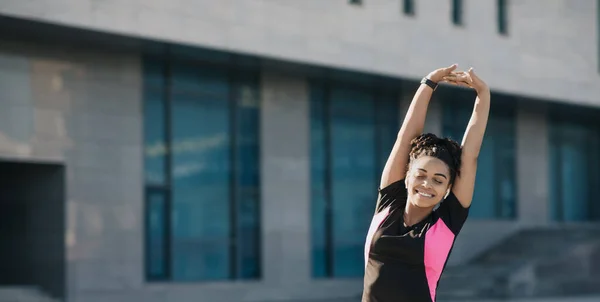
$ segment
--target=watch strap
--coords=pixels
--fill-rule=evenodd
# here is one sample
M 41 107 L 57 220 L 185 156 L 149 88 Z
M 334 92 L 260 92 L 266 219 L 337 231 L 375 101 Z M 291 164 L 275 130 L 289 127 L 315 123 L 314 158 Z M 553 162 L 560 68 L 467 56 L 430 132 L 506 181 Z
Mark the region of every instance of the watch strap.
M 425 84 L 431 88 L 435 91 L 438 85 L 438 84 L 425 77 L 421 80 L 420 84 Z

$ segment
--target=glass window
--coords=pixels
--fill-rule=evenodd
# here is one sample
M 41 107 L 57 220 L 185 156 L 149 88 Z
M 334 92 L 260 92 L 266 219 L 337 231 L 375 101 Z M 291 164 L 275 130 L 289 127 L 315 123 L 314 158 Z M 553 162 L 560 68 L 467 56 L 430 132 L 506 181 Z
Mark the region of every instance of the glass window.
M 144 106 L 144 116 L 146 120 L 151 120 L 153 123 L 146 123 L 144 130 L 144 139 L 145 145 L 144 149 L 145 157 L 145 180 L 146 184 L 162 186 L 166 185 L 167 176 L 166 175 L 166 147 L 165 143 L 166 139 L 166 119 L 165 115 L 166 103 L 163 86 L 164 86 L 162 65 L 155 63 L 145 65 Z
M 411 16 L 414 16 L 415 14 L 415 5 L 414 0 L 403 0 L 403 10 L 404 14 Z
M 377 183 L 379 186 L 379 177 L 382 172 L 393 147 L 395 143 L 400 126 L 400 116 L 399 99 L 398 94 L 386 92 L 378 95 L 375 109 L 376 111 L 376 121 L 377 131 L 375 132 L 377 145 L 377 149 L 376 152 L 378 160 L 377 165 Z
M 146 201 L 146 226 L 147 230 L 146 235 L 146 248 L 148 252 L 146 260 L 147 275 L 153 278 L 159 278 L 165 275 L 167 270 L 166 257 L 167 252 L 165 248 L 166 246 L 165 242 L 166 236 L 165 232 L 167 223 L 165 214 L 166 204 L 165 192 L 161 190 L 147 190 Z
M 365 92 L 346 89 L 335 88 L 331 90 L 329 103 L 331 124 L 330 145 L 331 158 L 330 162 L 331 176 L 331 199 L 332 215 L 333 275 L 337 277 L 346 277 L 359 276 L 364 273 L 363 266 L 364 233 L 368 228 L 372 216 L 374 193 L 377 187 L 376 178 L 376 169 L 377 163 L 375 133 L 376 129 L 374 101 L 372 96 Z
M 311 154 L 311 232 L 312 254 L 312 266 L 313 276 L 318 277 L 324 277 L 328 275 L 328 253 L 327 253 L 329 242 L 327 228 L 330 213 L 327 207 L 327 203 L 329 192 L 325 189 L 330 187 L 328 171 L 328 154 L 327 150 L 328 146 L 328 119 L 325 118 L 328 111 L 326 100 L 326 88 L 319 83 L 311 84 L 310 95 L 310 140 L 311 144 L 310 148 Z
M 187 62 L 176 62 L 166 66 L 162 81 L 155 80 L 156 75 L 151 73 L 156 61 L 148 59 L 145 63 L 148 79 L 146 83 L 144 100 L 145 110 L 146 180 L 148 225 L 147 254 L 149 259 L 147 271 L 149 279 L 188 281 L 258 278 L 260 274 L 259 267 L 259 237 L 258 104 L 258 76 L 254 73 L 247 73 L 220 68 L 194 65 Z M 155 94 L 148 83 L 162 83 L 162 94 Z M 160 206 L 152 197 L 153 192 L 158 190 L 163 193 Z M 161 250 L 157 245 L 164 245 Z
M 498 95 L 491 95 L 494 100 L 491 110 L 485 136 L 479 156 L 476 183 L 470 214 L 471 218 L 488 219 L 511 219 L 516 217 L 516 197 L 515 174 L 516 156 L 515 133 L 516 113 L 509 97 Z M 473 109 L 475 95 L 458 90 L 442 95 L 443 109 L 443 135 L 450 137 L 456 141 L 461 142 Z
M 550 152 L 549 161 L 550 175 L 549 179 L 550 195 L 550 213 L 552 221 L 569 222 L 594 221 L 600 220 L 599 209 L 593 201 L 593 188 L 597 187 L 600 167 L 598 159 L 597 148 L 599 144 L 600 137 L 596 123 L 591 121 L 587 123 L 582 119 L 577 121 L 573 119 L 561 119 L 560 115 L 555 114 L 550 118 L 549 127 Z M 575 112 L 572 116 L 579 116 Z
M 237 216 L 235 244 L 238 248 L 236 255 L 238 265 L 236 269 L 236 275 L 241 279 L 253 278 L 260 275 L 259 261 L 260 257 L 260 188 L 259 159 L 260 155 L 259 142 L 259 111 L 260 98 L 258 84 L 254 74 L 237 72 L 237 84 L 235 90 L 235 98 L 238 102 L 234 112 L 235 116 L 235 161 L 235 185 L 236 207 L 234 212 Z
M 393 94 L 386 95 L 339 85 L 326 86 L 315 82 L 311 87 L 311 167 L 313 276 L 318 277 L 361 277 L 364 273 L 364 239 L 373 213 L 381 171 L 393 144 L 399 127 L 397 97 Z
M 221 88 L 213 94 L 179 91 L 177 82 L 194 83 L 189 74 L 179 73 L 174 69 L 173 77 L 172 118 L 172 184 L 173 188 L 172 199 L 172 260 L 173 265 L 172 278 L 178 280 L 227 279 L 229 274 L 229 257 L 230 223 L 222 223 L 229 221 L 230 203 L 226 202 L 230 197 L 231 146 L 228 85 L 227 76 L 224 71 L 210 70 L 205 73 L 212 83 Z
M 462 4 L 463 6 L 462 0 L 452 0 L 452 6 L 451 15 L 453 24 L 458 25 L 462 25 L 463 23 Z
M 504 35 L 508 34 L 507 15 L 507 5 L 508 0 L 497 0 L 497 17 L 498 31 L 499 33 Z

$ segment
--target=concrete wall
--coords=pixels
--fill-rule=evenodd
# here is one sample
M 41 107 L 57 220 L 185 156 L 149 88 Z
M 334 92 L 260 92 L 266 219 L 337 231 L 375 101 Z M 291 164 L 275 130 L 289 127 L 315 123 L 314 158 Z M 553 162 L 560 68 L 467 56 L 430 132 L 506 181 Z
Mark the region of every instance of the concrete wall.
M 418 79 L 434 68 L 457 62 L 465 68 L 472 65 L 489 84 L 492 89 L 532 96 L 553 98 L 562 101 L 600 106 L 600 91 L 598 65 L 597 0 L 530 0 L 508 1 L 508 36 L 497 33 L 496 0 L 464 0 L 464 26 L 455 26 L 450 21 L 450 1 L 426 0 L 416 1 L 416 16 L 409 17 L 402 14 L 402 0 L 365 0 L 363 5 L 349 5 L 347 0 L 327 1 L 270 0 L 266 1 L 244 0 L 231 1 L 193 0 L 120 1 L 68 0 L 44 1 L 3 0 L 0 4 L 0 12 L 7 15 L 139 37 L 177 42 L 294 61 Z M 572 93 L 576 86 L 577 94 Z
M 105 54 L 73 49 L 68 50 L 46 46 L 36 49 L 29 45 L 12 45 L 4 42 L 0 48 L 0 119 L 0 158 L 45 161 L 65 163 L 67 176 L 66 227 L 66 251 L 68 294 L 72 301 L 77 301 L 101 291 L 140 288 L 143 283 L 143 265 L 142 167 L 142 133 L 139 56 L 134 54 Z
M 295 78 L 267 71 L 262 77 L 261 145 L 261 169 L 263 233 L 263 265 L 265 282 L 292 288 L 299 283 L 306 283 L 310 277 L 310 251 L 311 242 L 310 237 L 310 195 L 310 149 L 308 148 L 310 140 L 308 91 L 307 82 L 302 78 Z
M 143 244 L 142 147 L 141 74 L 139 56 L 135 54 L 102 53 L 84 49 L 66 51 L 58 47 L 19 45 L 5 43 L 0 49 L 0 104 L 4 110 L 0 114 L 0 157 L 8 160 L 47 161 L 65 164 L 67 177 L 65 245 L 68 301 L 208 301 L 265 301 L 321 298 L 359 295 L 361 288 L 361 280 L 313 280 L 310 271 L 310 209 L 308 89 L 305 79 L 266 71 L 262 78 L 263 108 L 261 119 L 263 240 L 262 245 L 264 278 L 258 281 L 203 283 L 146 283 L 143 274 Z
M 542 226 L 550 224 L 549 196 L 550 192 L 549 181 L 547 177 L 539 177 L 549 175 L 549 151 L 548 126 L 546 113 L 546 109 L 542 106 L 528 106 L 522 103 L 517 112 L 517 160 L 516 164 L 517 178 L 517 200 L 519 201 L 517 211 L 520 224 L 527 226 Z

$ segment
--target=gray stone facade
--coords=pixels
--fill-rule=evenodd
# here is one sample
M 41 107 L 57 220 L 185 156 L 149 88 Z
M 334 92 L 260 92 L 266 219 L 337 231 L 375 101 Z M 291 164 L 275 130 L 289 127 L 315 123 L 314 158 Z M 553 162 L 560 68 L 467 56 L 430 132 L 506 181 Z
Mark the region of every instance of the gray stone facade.
M 599 106 L 600 84 L 597 35 L 597 0 L 524 0 L 508 2 L 508 36 L 498 34 L 496 0 L 464 0 L 464 23 L 461 27 L 451 24 L 450 1 L 426 0 L 416 2 L 416 14 L 412 17 L 402 14 L 402 0 L 365 0 L 361 6 L 349 5 L 347 0 L 327 1 L 265 0 L 215 1 L 211 0 L 149 1 L 81 0 L 33 1 L 5 0 L 0 3 L 0 12 L 6 15 L 125 35 L 206 47 L 267 57 L 408 78 L 418 79 L 431 69 L 455 63 L 465 67 L 474 66 L 495 90 L 588 105 Z
M 73 302 L 90 292 L 139 288 L 144 282 L 143 278 L 142 179 L 142 132 L 139 57 L 134 54 L 126 54 L 106 56 L 89 51 L 68 53 L 59 48 L 46 47 L 35 50 L 29 45 L 2 45 L 0 57 L 0 97 L 2 125 L 0 131 L 0 157 L 5 160 L 18 160 L 64 164 L 66 168 L 66 209 L 65 236 L 67 272 L 67 293 Z
M 310 192 L 308 83 L 305 77 L 262 70 L 261 155 L 262 236 L 263 278 L 259 281 L 204 283 L 147 283 L 144 278 L 143 139 L 141 57 L 137 52 L 102 53 L 89 49 L 71 51 L 48 45 L 35 49 L 32 44 L 0 44 L 0 158 L 7 160 L 43 161 L 66 165 L 66 232 L 67 294 L 69 302 L 131 301 L 166 302 L 206 301 L 210 302 L 312 300 L 360 295 L 362 280 L 315 280 L 310 275 Z M 457 27 L 450 24 L 449 1 L 418 1 L 416 17 L 403 16 L 400 0 L 366 0 L 363 6 L 348 6 L 346 1 L 298 0 L 240 1 L 187 0 L 177 1 L 39 1 L 4 0 L 0 4 L 1 14 L 84 28 L 251 54 L 291 61 L 417 79 L 433 68 L 457 62 L 463 66 L 474 65 L 492 89 L 527 96 L 556 99 L 562 102 L 600 107 L 598 59 L 596 24 L 597 1 L 589 0 L 526 0 L 510 2 L 509 36 L 499 35 L 496 30 L 494 0 L 469 0 L 465 2 L 465 26 Z M 548 224 L 548 183 L 536 176 L 548 171 L 545 115 L 524 105 L 517 110 L 518 221 L 469 221 L 457 242 L 449 264 L 463 263 L 523 226 Z M 441 107 L 433 103 L 425 130 L 440 132 Z M 402 116 L 412 94 L 400 98 Z
M 317 280 L 310 276 L 310 193 L 308 84 L 305 78 L 267 70 L 262 71 L 261 155 L 262 167 L 262 224 L 263 280 L 228 283 L 148 283 L 144 280 L 142 150 L 141 72 L 139 55 L 126 53 L 105 55 L 84 49 L 68 56 L 59 48 L 45 47 L 34 51 L 30 45 L 12 45 L 1 48 L 0 78 L 3 94 L 0 100 L 3 108 L 0 153 L 3 159 L 64 163 L 67 172 L 66 231 L 67 293 L 70 301 L 196 301 L 200 296 L 202 301 L 272 301 L 291 299 L 315 299 L 359 295 L 362 280 Z M 519 190 L 520 210 L 519 221 L 470 221 L 459 238 L 451 260 L 451 265 L 464 262 L 522 226 L 521 221 L 531 221 L 538 225 L 547 223 L 547 216 L 539 213 L 547 204 L 545 183 L 539 183 L 534 190 Z M 526 181 L 536 180 L 527 174 L 545 168 L 547 160 L 539 157 L 538 149 L 530 144 L 519 144 L 519 186 L 531 187 Z M 544 116 L 521 107 L 518 117 L 518 140 L 523 141 L 544 140 L 539 131 L 545 127 Z M 432 103 L 426 129 L 435 132 L 441 131 L 441 106 Z M 404 108 L 411 97 L 407 95 L 399 100 Z

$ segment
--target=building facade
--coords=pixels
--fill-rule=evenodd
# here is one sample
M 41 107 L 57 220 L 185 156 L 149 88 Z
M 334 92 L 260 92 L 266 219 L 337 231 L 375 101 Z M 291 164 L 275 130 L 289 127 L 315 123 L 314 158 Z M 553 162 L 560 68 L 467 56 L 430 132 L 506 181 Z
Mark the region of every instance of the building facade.
M 479 164 L 476 189 L 470 218 L 456 243 L 449 265 L 464 263 L 519 229 L 568 223 L 599 223 L 600 207 L 593 201 L 593 189 L 600 183 L 598 149 L 600 142 L 600 84 L 599 3 L 593 0 L 459 1 L 411 0 L 265 1 L 25 1 L 7 0 L 0 2 L 0 156 L 5 172 L 20 189 L 5 199 L 31 200 L 17 212 L 41 223 L 31 232 L 28 223 L 5 228 L 13 239 L 27 235 L 36 248 L 18 258 L 34 275 L 2 279 L 2 284 L 32 283 L 67 301 L 305 301 L 358 296 L 362 290 L 364 240 L 375 202 L 379 175 L 419 80 L 431 70 L 454 63 L 475 69 L 492 89 L 492 109 Z M 431 103 L 425 130 L 460 140 L 473 107 L 474 92 L 440 86 Z M 50 203 L 54 202 L 45 216 L 32 211 Z M 7 260 L 1 266 L 16 271 L 23 268 Z M 42 172 L 31 167 L 52 166 Z M 12 255 L 7 244 L 1 253 Z

